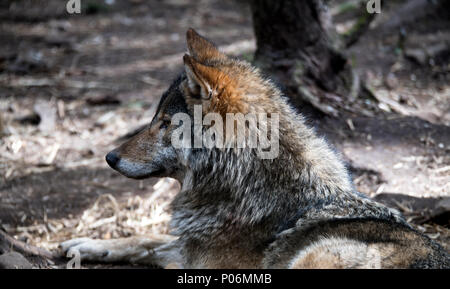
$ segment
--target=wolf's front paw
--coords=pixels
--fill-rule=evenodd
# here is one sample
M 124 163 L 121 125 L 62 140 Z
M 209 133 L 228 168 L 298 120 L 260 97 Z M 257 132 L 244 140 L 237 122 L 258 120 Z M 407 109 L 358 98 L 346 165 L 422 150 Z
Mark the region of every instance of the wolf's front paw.
M 65 257 L 71 258 L 75 256 L 79 256 L 81 261 L 111 262 L 115 260 L 110 260 L 110 253 L 109 246 L 110 240 L 96 240 L 88 238 L 79 238 L 70 240 L 60 243 L 60 247 Z

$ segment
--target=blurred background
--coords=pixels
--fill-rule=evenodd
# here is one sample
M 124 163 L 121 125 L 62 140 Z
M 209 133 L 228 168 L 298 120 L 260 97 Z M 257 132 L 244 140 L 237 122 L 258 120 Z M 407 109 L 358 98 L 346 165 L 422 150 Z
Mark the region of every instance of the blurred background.
M 352 85 L 349 92 L 359 91 L 351 98 L 327 92 L 327 87 L 316 83 L 318 90 L 308 80 L 302 81 L 311 93 L 299 89 L 300 83 L 285 80 L 293 76 L 290 61 L 264 63 L 263 39 L 256 40 L 252 18 L 256 4 L 250 5 L 248 1 L 184 0 L 81 0 L 81 14 L 68 14 L 64 0 L 3 0 L 0 7 L 0 230 L 22 242 L 49 250 L 56 250 L 59 242 L 78 237 L 109 239 L 153 232 L 168 232 L 168 204 L 180 187 L 176 181 L 169 179 L 130 180 L 109 168 L 104 160 L 105 154 L 119 144 L 131 132 L 150 122 L 162 93 L 182 69 L 182 57 L 186 50 L 185 32 L 190 27 L 212 40 L 226 53 L 253 62 L 273 74 L 287 92 L 293 92 L 293 104 L 308 116 L 308 122 L 332 143 L 343 156 L 351 171 L 358 190 L 401 211 L 416 228 L 450 249 L 450 11 L 448 1 L 402 0 L 382 1 L 381 14 L 367 14 L 366 1 L 352 0 L 321 1 L 332 31 L 331 36 L 351 73 Z M 272 33 L 281 26 L 273 26 L 269 18 L 266 22 L 267 28 L 254 27 Z M 57 266 L 51 263 L 39 266 Z

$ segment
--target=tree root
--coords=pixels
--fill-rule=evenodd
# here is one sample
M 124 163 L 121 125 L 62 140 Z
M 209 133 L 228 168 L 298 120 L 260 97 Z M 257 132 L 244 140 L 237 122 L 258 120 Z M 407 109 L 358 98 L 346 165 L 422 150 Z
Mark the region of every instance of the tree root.
M 61 261 L 60 257 L 42 248 L 36 247 L 15 239 L 4 232 L 0 230 L 0 254 L 11 252 L 17 252 L 21 254 L 29 260 L 33 264 L 39 266 L 47 266 Z

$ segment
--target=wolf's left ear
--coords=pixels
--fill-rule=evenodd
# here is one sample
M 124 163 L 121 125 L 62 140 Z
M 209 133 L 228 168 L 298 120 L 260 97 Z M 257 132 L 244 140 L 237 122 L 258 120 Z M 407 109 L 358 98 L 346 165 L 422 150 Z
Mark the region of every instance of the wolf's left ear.
M 198 62 L 206 64 L 208 61 L 215 60 L 222 60 L 227 58 L 227 56 L 219 51 L 217 47 L 211 42 L 198 34 L 194 29 L 190 28 L 186 34 L 187 43 L 189 52 L 190 55 L 195 58 Z
M 185 66 L 185 69 L 188 80 L 189 89 L 193 95 L 198 95 L 205 99 L 210 99 L 215 96 L 222 95 L 227 95 L 234 87 L 234 83 L 230 77 L 218 69 L 214 67 L 204 65 L 200 63 L 192 57 L 186 54 L 183 58 Z

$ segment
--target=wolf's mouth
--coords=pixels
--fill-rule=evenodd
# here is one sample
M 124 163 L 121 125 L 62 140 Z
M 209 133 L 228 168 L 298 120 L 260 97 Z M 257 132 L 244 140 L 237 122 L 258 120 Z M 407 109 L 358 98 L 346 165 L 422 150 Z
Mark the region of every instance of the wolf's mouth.
M 148 172 L 134 172 L 130 174 L 130 173 L 126 171 L 122 171 L 117 169 L 116 170 L 127 177 L 135 179 L 144 179 L 152 177 L 164 177 L 168 174 L 166 174 L 167 170 L 163 168 Z
M 149 174 L 148 177 L 162 177 L 166 175 L 166 172 L 167 170 L 163 168 L 161 169 L 159 169 Z

